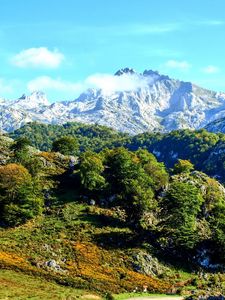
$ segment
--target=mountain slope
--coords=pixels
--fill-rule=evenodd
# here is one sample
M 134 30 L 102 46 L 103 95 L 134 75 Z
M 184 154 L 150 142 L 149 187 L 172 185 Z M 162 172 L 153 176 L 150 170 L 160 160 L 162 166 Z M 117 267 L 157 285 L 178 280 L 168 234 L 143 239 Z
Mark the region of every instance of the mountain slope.
M 76 99 L 72 101 L 66 101 L 49 104 L 44 94 L 40 92 L 35 92 L 30 96 L 23 96 L 17 100 L 8 102 L 2 101 L 0 107 L 0 128 L 5 131 L 11 131 L 20 127 L 28 122 L 36 121 L 53 124 L 61 124 L 72 121 L 76 121 L 91 124 L 98 124 L 108 126 L 120 131 L 135 134 L 147 131 L 168 131 L 187 128 L 192 129 L 202 128 L 207 124 L 225 115 L 225 96 L 209 90 L 201 88 L 191 83 L 172 79 L 167 76 L 161 75 L 157 72 L 146 70 L 141 74 L 137 73 L 132 69 L 127 68 L 119 70 L 115 74 L 116 81 L 119 86 L 109 89 L 90 89 L 83 93 Z
M 222 118 L 218 119 L 214 120 L 216 121 L 211 122 L 205 126 L 205 129 L 210 132 L 221 133 L 225 133 L 225 118 Z

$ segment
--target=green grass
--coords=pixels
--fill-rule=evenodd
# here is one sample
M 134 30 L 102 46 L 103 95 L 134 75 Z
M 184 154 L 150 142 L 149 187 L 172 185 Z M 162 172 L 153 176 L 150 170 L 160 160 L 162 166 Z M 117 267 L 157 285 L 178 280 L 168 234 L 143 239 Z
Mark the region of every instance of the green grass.
M 81 299 L 83 300 L 87 299 L 97 300 L 102 298 L 96 294 L 92 294 L 88 291 L 61 286 L 55 283 L 51 282 L 38 278 L 18 272 L 13 271 L 9 270 L 0 270 L 0 300 L 9 300 L 7 299 L 23 300 L 27 299 L 34 300 L 69 300 Z
M 181 297 L 177 295 L 158 294 L 146 293 L 135 292 L 137 293 L 126 293 L 116 294 L 112 296 L 116 299 L 114 300 L 123 300 L 136 297 L 165 297 L 165 298 L 169 296 L 170 297 L 174 297 L 175 300 L 177 296 L 178 297 Z

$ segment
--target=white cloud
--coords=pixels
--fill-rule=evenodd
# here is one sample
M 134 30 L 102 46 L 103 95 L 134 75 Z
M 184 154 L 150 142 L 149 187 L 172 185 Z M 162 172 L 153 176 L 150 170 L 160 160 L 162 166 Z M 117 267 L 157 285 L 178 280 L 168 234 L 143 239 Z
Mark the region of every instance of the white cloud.
M 213 74 L 221 72 L 220 71 L 220 69 L 218 67 L 211 65 L 208 66 L 202 69 L 203 72 L 207 74 Z
M 48 76 L 44 76 L 38 77 L 28 82 L 27 87 L 29 91 L 40 90 L 52 90 L 62 92 L 73 92 L 74 94 L 78 94 L 84 91 L 89 88 L 101 89 L 105 94 L 109 94 L 115 92 L 132 91 L 142 87 L 142 88 L 147 87 L 147 85 L 151 83 L 154 79 L 149 80 L 149 78 L 140 78 L 137 74 L 130 75 L 132 74 L 124 74 L 121 76 L 115 76 L 107 74 L 95 74 L 88 77 L 82 81 L 76 82 L 65 81 L 59 78 L 54 79 Z
M 147 78 L 140 78 L 138 75 L 134 74 L 124 74 L 121 76 L 115 76 L 107 74 L 95 74 L 90 76 L 84 81 L 85 85 L 91 87 L 101 89 L 106 93 L 110 93 L 115 91 L 128 91 L 137 90 L 137 89 L 142 87 L 143 88 L 149 84 L 149 82 Z
M 165 64 L 165 67 L 173 69 L 177 69 L 179 70 L 186 71 L 190 69 L 191 68 L 191 64 L 190 64 L 186 61 L 169 60 L 168 60 Z
M 31 48 L 23 50 L 19 53 L 12 57 L 11 62 L 14 65 L 21 68 L 51 68 L 53 69 L 59 67 L 59 66 L 65 58 L 64 55 L 57 50 L 50 51 L 48 48 L 44 47 L 41 47 L 37 48 Z

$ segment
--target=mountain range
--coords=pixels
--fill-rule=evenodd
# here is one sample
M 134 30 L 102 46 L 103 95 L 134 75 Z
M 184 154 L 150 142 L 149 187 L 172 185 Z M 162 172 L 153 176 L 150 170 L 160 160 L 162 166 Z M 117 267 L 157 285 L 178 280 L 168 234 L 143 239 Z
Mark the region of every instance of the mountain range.
M 67 122 L 74 121 L 90 124 L 98 124 L 107 126 L 126 133 L 135 134 L 147 131 L 157 131 L 166 132 L 174 130 L 187 128 L 192 129 L 197 129 L 205 127 L 213 131 L 218 131 L 224 128 L 219 120 L 225 116 L 225 93 L 219 93 L 199 87 L 193 83 L 172 79 L 155 71 L 150 70 L 146 70 L 142 73 L 138 73 L 129 68 L 124 68 L 116 72 L 114 76 L 119 76 L 119 81 L 130 80 L 135 83 L 135 87 L 120 88 L 121 90 L 106 91 L 103 89 L 88 89 L 75 100 L 49 103 L 46 96 L 43 92 L 37 91 L 28 96 L 22 95 L 19 99 L 13 100 L 7 100 L 0 98 L 0 130 L 9 132 L 21 127 L 26 123 L 34 121 L 51 124 L 62 124 Z M 220 126 L 218 130 L 216 125 L 219 121 Z

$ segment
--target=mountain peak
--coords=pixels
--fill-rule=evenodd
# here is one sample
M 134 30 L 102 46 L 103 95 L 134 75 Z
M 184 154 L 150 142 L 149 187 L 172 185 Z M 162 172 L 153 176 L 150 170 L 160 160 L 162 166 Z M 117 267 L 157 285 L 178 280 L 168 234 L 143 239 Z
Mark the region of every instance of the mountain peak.
M 134 69 L 126 67 L 126 68 L 121 69 L 117 71 L 114 75 L 116 76 L 120 76 L 124 74 L 135 74 L 136 72 Z
M 149 70 L 145 70 L 143 73 L 143 76 L 147 76 L 156 77 L 160 80 L 165 80 L 170 79 L 169 76 L 165 75 L 161 75 L 158 71 Z
M 21 97 L 17 98 L 22 100 L 26 98 L 26 94 L 25 93 L 21 95 Z
M 12 103 L 14 103 L 14 107 L 18 108 L 33 109 L 39 108 L 41 106 L 48 106 L 49 104 L 45 93 L 41 91 L 34 91 L 28 96 L 25 94 L 24 94 L 19 98 Z
M 31 96 L 34 96 L 38 98 L 46 98 L 46 94 L 42 91 L 36 90 L 38 91 L 33 91 L 31 94 Z
M 143 75 L 146 76 L 160 76 L 160 75 L 158 71 L 148 70 L 144 70 Z

